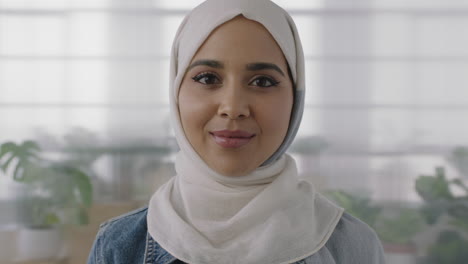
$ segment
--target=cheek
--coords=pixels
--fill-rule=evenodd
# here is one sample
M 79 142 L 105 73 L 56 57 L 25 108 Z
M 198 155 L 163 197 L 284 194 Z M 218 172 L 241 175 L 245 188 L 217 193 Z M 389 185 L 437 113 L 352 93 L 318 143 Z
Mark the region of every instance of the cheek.
M 292 107 L 292 95 L 285 94 L 270 101 L 264 101 L 265 104 L 259 105 L 259 110 L 258 121 L 262 127 L 263 133 L 272 137 L 284 137 L 288 129 Z M 284 100 L 284 98 L 288 98 L 288 100 Z
M 187 123 L 192 119 L 191 116 L 191 112 L 192 114 L 191 108 L 193 107 L 192 104 L 191 100 L 181 92 L 179 95 L 178 106 L 181 120 L 184 130 L 187 130 L 188 127 L 191 127 Z
M 189 93 L 181 89 L 179 96 L 179 110 L 182 124 L 184 131 L 189 139 L 194 138 L 201 133 L 203 133 L 203 129 L 206 123 L 209 118 L 210 114 L 209 104 L 205 101 L 199 98 L 195 95 Z

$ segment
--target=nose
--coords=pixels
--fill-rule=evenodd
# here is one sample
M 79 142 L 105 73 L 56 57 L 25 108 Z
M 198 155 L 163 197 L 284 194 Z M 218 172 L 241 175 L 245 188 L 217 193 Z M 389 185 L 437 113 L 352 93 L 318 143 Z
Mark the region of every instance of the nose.
M 220 101 L 218 109 L 218 115 L 224 118 L 228 118 L 233 120 L 240 119 L 244 119 L 250 116 L 250 107 L 248 97 L 246 93 L 242 91 L 242 86 L 232 86 L 230 87 L 224 87 L 224 88 L 220 95 Z

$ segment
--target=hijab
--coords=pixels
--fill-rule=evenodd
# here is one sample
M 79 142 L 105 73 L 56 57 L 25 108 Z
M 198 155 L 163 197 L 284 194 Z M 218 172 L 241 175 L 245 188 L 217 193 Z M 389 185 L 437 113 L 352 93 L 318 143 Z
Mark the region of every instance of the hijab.
M 332 233 L 342 214 L 342 208 L 337 207 L 314 190 L 314 186 L 309 178 L 299 176 L 294 159 L 285 152 L 295 137 L 302 117 L 304 102 L 305 79 L 303 50 L 295 24 L 287 12 L 269 0 L 207 0 L 192 10 L 183 20 L 176 34 L 171 52 L 170 85 L 170 94 L 171 120 L 180 149 L 176 156 L 175 166 L 176 175 L 154 193 L 149 202 L 147 219 L 149 233 L 158 244 L 175 257 L 185 262 L 196 264 L 207 263 L 279 264 L 295 262 L 313 254 L 323 246 Z M 192 147 L 183 131 L 178 105 L 178 92 L 186 70 L 192 58 L 213 30 L 239 15 L 260 23 L 269 31 L 283 52 L 291 72 L 294 85 L 294 100 L 288 132 L 278 150 L 259 167 L 248 175 L 237 177 L 230 177 L 219 174 L 208 166 Z

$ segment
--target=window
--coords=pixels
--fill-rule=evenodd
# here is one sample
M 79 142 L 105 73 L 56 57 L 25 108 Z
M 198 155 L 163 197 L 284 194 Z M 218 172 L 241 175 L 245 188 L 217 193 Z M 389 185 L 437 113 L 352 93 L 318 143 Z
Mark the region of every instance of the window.
M 420 203 L 421 199 L 414 189 L 414 181 L 420 175 L 433 174 L 435 166 L 444 166 L 449 178 L 467 179 L 446 157 L 456 146 L 468 146 L 468 31 L 468 1 L 418 0 L 407 1 L 397 0 L 322 1 L 278 0 L 276 2 L 290 11 L 298 26 L 306 55 L 307 89 L 306 109 L 297 140 L 316 140 L 325 144 L 310 144 L 308 151 L 292 152 L 298 158 L 299 172 L 313 176 L 320 190 L 343 189 L 356 193 L 364 193 L 380 203 Z M 157 185 L 172 174 L 170 153 L 165 148 L 175 149 L 168 118 L 168 75 L 169 54 L 173 36 L 184 15 L 201 1 L 142 0 L 138 1 L 108 0 L 65 1 L 61 0 L 2 0 L 0 4 L 0 141 L 35 138 L 50 152 L 60 152 L 64 146 L 84 146 L 104 152 L 93 165 L 97 196 L 102 201 L 117 199 L 147 199 Z

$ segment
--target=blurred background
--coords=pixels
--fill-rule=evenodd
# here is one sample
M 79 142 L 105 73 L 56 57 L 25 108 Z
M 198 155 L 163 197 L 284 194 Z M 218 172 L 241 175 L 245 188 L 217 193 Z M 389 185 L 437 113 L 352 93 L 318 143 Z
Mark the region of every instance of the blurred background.
M 202 1 L 196 0 L 0 0 L 0 263 L 85 263 L 99 224 L 105 220 L 146 204 L 154 190 L 174 174 L 173 157 L 177 149 L 168 118 L 169 53 L 175 31 L 187 12 Z M 327 0 L 276 0 L 295 20 L 301 36 L 306 58 L 306 106 L 302 125 L 290 153 L 297 159 L 300 173 L 312 177 L 318 189 L 376 230 L 384 245 L 388 264 L 426 263 L 459 264 L 468 263 L 468 18 L 468 0 L 362 0 L 349 1 Z

